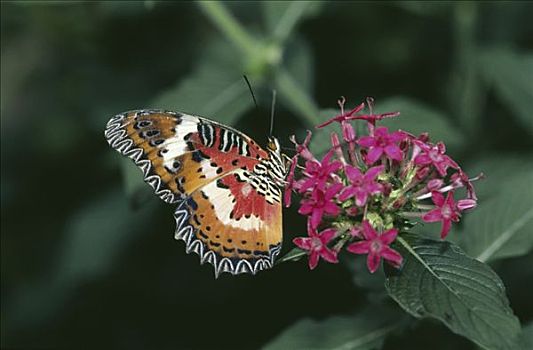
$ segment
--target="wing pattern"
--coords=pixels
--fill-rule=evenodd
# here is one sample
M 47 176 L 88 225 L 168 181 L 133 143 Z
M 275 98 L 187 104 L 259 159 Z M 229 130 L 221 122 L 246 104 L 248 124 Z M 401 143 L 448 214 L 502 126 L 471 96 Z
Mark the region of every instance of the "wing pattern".
M 185 242 L 187 253 L 194 252 L 200 256 L 201 263 L 211 263 L 214 267 L 216 276 L 223 272 L 234 274 L 257 272 L 271 267 L 275 257 L 281 249 L 282 233 L 281 191 L 264 171 L 270 155 L 247 136 L 231 128 L 203 118 L 175 112 L 155 110 L 139 110 L 117 115 L 108 122 L 105 134 L 108 143 L 120 153 L 132 159 L 143 172 L 144 179 L 161 199 L 168 203 L 178 203 L 175 212 L 176 226 L 175 238 Z

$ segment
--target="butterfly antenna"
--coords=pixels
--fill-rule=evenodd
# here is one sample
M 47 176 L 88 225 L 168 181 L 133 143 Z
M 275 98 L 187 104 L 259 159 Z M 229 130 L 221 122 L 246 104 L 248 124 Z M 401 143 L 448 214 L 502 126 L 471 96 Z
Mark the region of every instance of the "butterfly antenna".
M 272 98 L 270 122 L 270 133 L 268 134 L 272 135 L 274 126 L 274 115 L 276 100 L 277 91 L 274 88 L 272 91 Z
M 243 77 L 247 85 L 252 96 L 252 98 L 256 108 L 258 108 L 258 106 L 253 90 L 251 85 L 246 75 L 243 75 Z

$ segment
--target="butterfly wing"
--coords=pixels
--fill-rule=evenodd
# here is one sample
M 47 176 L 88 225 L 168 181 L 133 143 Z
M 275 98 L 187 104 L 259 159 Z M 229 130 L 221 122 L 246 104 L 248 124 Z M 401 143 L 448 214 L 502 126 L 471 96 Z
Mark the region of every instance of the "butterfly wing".
M 206 119 L 181 113 L 155 110 L 142 110 L 123 113 L 116 116 L 108 122 L 105 134 L 108 143 L 122 154 L 132 159 L 143 171 L 144 179 L 165 202 L 174 203 L 188 196 L 198 188 L 235 169 L 244 167 L 250 170 L 262 159 L 269 155 L 247 136 L 235 130 Z
M 199 254 L 202 263 L 208 262 L 214 265 L 216 275 L 222 272 L 239 273 L 253 273 L 270 267 L 281 246 L 281 210 L 279 188 L 265 185 L 265 179 L 253 174 L 254 167 L 269 155 L 249 137 L 231 128 L 203 118 L 180 113 L 155 110 L 141 110 L 120 114 L 109 120 L 105 133 L 108 143 L 122 154 L 129 157 L 141 168 L 145 180 L 160 198 L 169 203 L 178 203 L 175 215 L 177 224 L 176 237 L 185 241 L 187 252 L 193 251 Z
M 272 194 L 263 194 L 259 188 L 255 188 L 246 176 L 246 171 L 240 169 L 226 175 L 218 180 L 211 182 L 193 193 L 187 202 L 183 202 L 176 210 L 175 215 L 177 226 L 175 238 L 186 241 L 186 248 L 188 252 L 193 251 L 199 255 L 202 263 L 207 262 L 213 265 L 215 269 L 215 276 L 225 271 L 233 274 L 246 273 L 254 273 L 272 267 L 274 259 L 281 249 L 282 231 L 282 209 L 280 201 L 280 193 Z

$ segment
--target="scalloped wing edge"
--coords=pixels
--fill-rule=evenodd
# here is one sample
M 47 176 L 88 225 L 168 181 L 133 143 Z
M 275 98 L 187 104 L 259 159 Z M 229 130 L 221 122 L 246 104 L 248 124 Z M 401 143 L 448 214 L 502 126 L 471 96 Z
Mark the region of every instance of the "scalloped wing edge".
M 128 136 L 126 132 L 123 128 L 122 122 L 130 112 L 125 112 L 116 115 L 108 121 L 104 134 L 105 137 L 110 146 L 116 150 L 121 154 L 133 160 L 136 165 L 140 168 L 143 174 L 143 178 L 146 183 L 152 187 L 156 195 L 160 197 L 164 201 L 168 203 L 175 203 L 183 199 L 183 196 L 178 196 L 168 189 L 163 188 L 160 176 L 150 173 L 152 166 L 149 160 L 145 159 L 141 159 L 143 152 L 142 148 L 134 147 L 133 141 L 126 136 Z M 166 114 L 179 115 L 173 112 L 165 111 Z M 131 112 L 139 113 L 146 112 L 143 110 L 141 111 L 133 111 Z
M 208 250 L 202 241 L 195 237 L 192 225 L 188 223 L 190 215 L 186 200 L 183 200 L 176 209 L 174 215 L 176 223 L 175 239 L 184 241 L 186 246 L 186 252 L 189 254 L 193 252 L 200 256 L 200 264 L 209 263 L 214 267 L 215 276 L 217 279 L 220 274 L 225 272 L 234 275 L 246 273 L 255 275 L 257 272 L 272 268 L 275 258 L 280 252 L 281 248 L 281 244 L 269 249 L 269 258 L 259 258 L 253 263 L 247 260 L 243 259 L 237 261 L 227 258 L 220 258 L 214 251 Z

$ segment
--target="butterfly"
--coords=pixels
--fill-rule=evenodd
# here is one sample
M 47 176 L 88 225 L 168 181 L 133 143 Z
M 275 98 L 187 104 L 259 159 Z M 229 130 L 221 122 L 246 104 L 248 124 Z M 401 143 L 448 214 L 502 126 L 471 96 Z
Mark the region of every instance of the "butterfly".
M 145 180 L 163 201 L 177 205 L 174 214 L 176 222 L 175 239 L 184 241 L 187 253 L 193 252 L 199 255 L 201 264 L 206 262 L 214 266 L 215 277 L 224 272 L 234 275 L 244 273 L 255 274 L 259 271 L 271 268 L 281 248 L 282 238 L 282 192 L 291 159 L 282 154 L 278 139 L 270 137 L 265 151 L 247 135 L 230 127 L 205 118 L 178 112 L 159 110 L 137 110 L 119 114 L 110 119 L 105 130 L 105 137 L 110 146 L 123 155 L 131 158 L 142 171 Z

